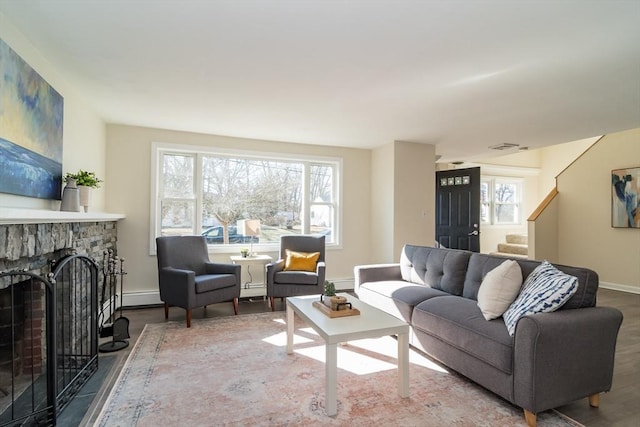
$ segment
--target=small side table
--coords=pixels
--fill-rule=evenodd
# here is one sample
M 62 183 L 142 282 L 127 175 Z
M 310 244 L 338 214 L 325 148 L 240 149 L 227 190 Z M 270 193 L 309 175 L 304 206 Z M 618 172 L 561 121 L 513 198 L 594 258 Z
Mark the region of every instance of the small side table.
M 265 255 L 257 255 L 245 257 L 238 255 L 234 255 L 230 257 L 233 264 L 241 265 L 243 271 L 246 271 L 248 276 L 248 280 L 244 282 L 241 292 L 241 297 L 247 297 L 266 296 L 266 268 L 265 266 L 273 260 L 271 256 Z M 263 283 L 258 283 L 254 282 L 253 274 L 257 274 L 259 270 L 252 272 L 251 267 L 262 269 Z

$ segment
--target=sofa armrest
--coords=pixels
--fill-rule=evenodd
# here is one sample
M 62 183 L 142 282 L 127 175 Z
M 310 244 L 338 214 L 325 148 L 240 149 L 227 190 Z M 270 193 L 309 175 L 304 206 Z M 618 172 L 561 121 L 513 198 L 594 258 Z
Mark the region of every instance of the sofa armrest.
M 611 389 L 617 336 L 623 317 L 618 309 L 607 307 L 590 307 L 586 308 L 560 310 L 550 313 L 528 315 L 520 319 L 516 327 L 514 338 L 514 403 L 533 414 Z
M 354 291 L 362 284 L 368 282 L 396 280 L 402 280 L 401 272 L 399 263 L 391 263 L 387 264 L 375 264 L 355 266 L 354 269 Z

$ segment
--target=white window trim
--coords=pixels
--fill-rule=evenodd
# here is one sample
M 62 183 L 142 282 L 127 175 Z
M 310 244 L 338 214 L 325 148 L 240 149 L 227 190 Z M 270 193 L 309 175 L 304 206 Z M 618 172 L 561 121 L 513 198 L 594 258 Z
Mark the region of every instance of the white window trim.
M 236 155 L 242 157 L 272 160 L 288 160 L 303 163 L 311 163 L 318 162 L 335 164 L 337 174 L 333 180 L 334 204 L 334 243 L 327 243 L 327 249 L 340 249 L 342 244 L 341 231 L 343 218 L 342 207 L 342 199 L 343 159 L 338 157 L 246 150 L 222 148 L 218 147 L 188 145 L 160 142 L 151 142 L 151 154 L 149 224 L 149 255 L 156 256 L 156 245 L 155 238 L 161 234 L 161 228 L 157 214 L 159 209 L 160 197 L 159 171 L 162 155 L 166 153 L 187 154 L 194 154 L 198 163 L 200 155 L 207 154 Z M 304 230 L 309 230 L 309 225 L 306 221 L 312 204 L 318 204 L 308 199 L 306 184 L 310 178 L 307 176 L 303 178 L 305 184 L 303 190 L 303 210 L 304 217 L 302 225 Z M 196 166 L 196 219 L 202 202 L 199 196 L 202 184 L 201 168 Z M 209 245 L 209 253 L 236 253 L 238 249 L 231 245 Z M 279 243 L 257 244 L 253 246 L 264 252 L 279 251 Z M 309 168 L 305 168 L 308 174 Z

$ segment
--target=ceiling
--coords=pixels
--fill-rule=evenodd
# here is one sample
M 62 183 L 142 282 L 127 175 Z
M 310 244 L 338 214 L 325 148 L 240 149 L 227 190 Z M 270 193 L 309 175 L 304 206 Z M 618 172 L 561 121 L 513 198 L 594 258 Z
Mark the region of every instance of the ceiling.
M 0 0 L 0 12 L 50 61 L 107 122 L 242 137 L 312 144 L 370 148 L 397 141 L 435 144 L 442 161 L 468 160 L 497 153 L 487 147 L 508 142 L 534 148 L 640 127 L 640 1 L 543 1 L 435 0 L 428 1 L 232 0 Z

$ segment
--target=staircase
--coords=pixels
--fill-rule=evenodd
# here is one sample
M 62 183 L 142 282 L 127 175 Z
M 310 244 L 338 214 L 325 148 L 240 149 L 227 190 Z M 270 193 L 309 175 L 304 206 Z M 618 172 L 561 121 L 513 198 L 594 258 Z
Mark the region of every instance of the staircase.
M 506 234 L 506 243 L 499 243 L 498 246 L 497 251 L 490 254 L 497 255 L 509 257 L 514 258 L 521 258 L 525 259 L 528 258 L 528 236 L 525 234 Z

